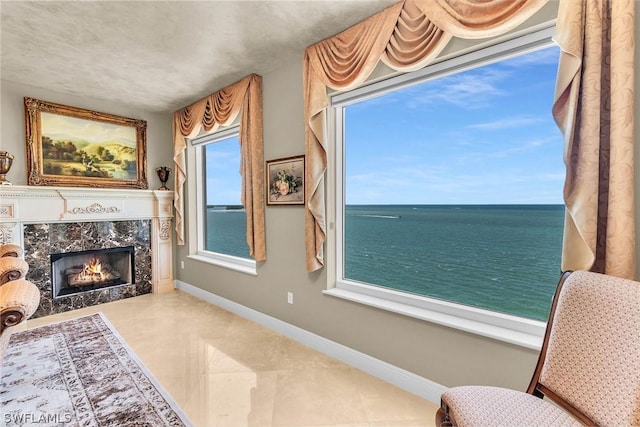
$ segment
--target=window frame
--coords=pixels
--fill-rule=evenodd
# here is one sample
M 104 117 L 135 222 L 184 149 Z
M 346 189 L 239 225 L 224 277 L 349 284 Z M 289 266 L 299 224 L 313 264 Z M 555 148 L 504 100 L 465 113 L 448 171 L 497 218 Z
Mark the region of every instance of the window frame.
M 205 217 L 206 207 L 205 146 L 240 135 L 240 124 L 233 124 L 215 132 L 191 138 L 188 142 L 188 165 L 193 171 L 194 179 L 189 180 L 189 225 L 188 229 L 189 241 L 189 252 L 187 258 L 214 265 L 252 275 L 257 275 L 256 260 L 205 250 L 205 227 L 206 221 Z
M 507 59 L 511 57 L 556 45 L 552 39 L 555 24 L 545 28 L 536 30 L 522 36 L 471 52 L 462 54 L 416 71 L 390 77 L 350 91 L 331 95 L 327 122 L 330 148 L 327 171 L 327 186 L 335 191 L 329 191 L 327 197 L 327 221 L 328 225 L 327 242 L 327 287 L 325 294 L 400 314 L 531 349 L 540 350 L 546 326 L 545 322 L 413 294 L 351 280 L 344 279 L 344 223 L 345 201 L 344 168 L 344 107 L 415 84 L 444 77 L 448 75 Z

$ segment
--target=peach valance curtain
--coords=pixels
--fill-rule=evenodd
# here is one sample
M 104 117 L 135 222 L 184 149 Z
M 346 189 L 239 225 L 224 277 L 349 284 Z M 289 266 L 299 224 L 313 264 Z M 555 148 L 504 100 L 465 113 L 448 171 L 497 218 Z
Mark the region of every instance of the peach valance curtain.
M 186 180 L 186 139 L 195 137 L 203 130 L 207 133 L 214 133 L 220 126 L 231 125 L 241 112 L 240 132 L 241 160 L 240 173 L 242 177 L 241 202 L 245 209 L 247 218 L 247 241 L 251 256 L 258 262 L 266 259 L 264 204 L 263 143 L 262 78 L 255 74 L 251 74 L 243 79 L 190 105 L 174 113 L 173 129 L 174 133 L 175 190 L 174 205 L 176 213 L 176 229 L 178 245 L 184 244 L 184 184 Z
M 324 175 L 327 163 L 326 149 L 325 116 L 329 102 L 327 88 L 339 91 L 348 91 L 362 85 L 380 60 L 395 70 L 412 71 L 423 67 L 433 60 L 454 36 L 464 38 L 483 38 L 505 33 L 515 28 L 541 8 L 548 0 L 511 0 L 507 1 L 465 0 L 406 0 L 398 3 L 335 36 L 308 47 L 304 56 L 304 84 L 306 135 L 306 216 L 305 221 L 306 261 L 307 271 L 315 271 L 324 265 L 323 245 L 326 235 L 326 221 L 324 189 Z
M 561 1 L 555 38 L 561 49 L 561 54 L 553 113 L 565 139 L 565 160 L 567 171 L 564 193 L 566 208 L 562 270 L 586 269 L 634 280 L 636 273 L 634 190 L 634 27 L 635 2 L 631 0 L 593 0 L 589 1 Z

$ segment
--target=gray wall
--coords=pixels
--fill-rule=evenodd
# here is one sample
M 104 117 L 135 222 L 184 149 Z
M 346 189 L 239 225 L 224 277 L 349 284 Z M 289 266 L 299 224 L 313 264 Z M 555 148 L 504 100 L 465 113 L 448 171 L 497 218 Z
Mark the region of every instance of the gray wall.
M 48 89 L 18 84 L 2 80 L 0 83 L 1 115 L 0 150 L 8 151 L 16 157 L 7 178 L 14 184 L 27 185 L 26 162 L 26 146 L 24 108 L 23 97 L 30 97 L 46 101 L 137 119 L 147 120 L 147 177 L 150 189 L 156 189 L 161 185 L 154 169 L 161 165 L 172 166 L 172 115 L 168 113 L 152 113 L 132 108 L 128 106 L 55 92 Z

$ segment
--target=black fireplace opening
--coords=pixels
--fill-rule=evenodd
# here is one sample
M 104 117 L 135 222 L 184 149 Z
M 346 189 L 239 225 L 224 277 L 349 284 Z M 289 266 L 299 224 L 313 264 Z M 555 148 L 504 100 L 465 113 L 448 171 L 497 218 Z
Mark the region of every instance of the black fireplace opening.
M 133 246 L 122 247 L 50 254 L 53 298 L 58 298 L 83 292 L 135 283 L 135 262 Z

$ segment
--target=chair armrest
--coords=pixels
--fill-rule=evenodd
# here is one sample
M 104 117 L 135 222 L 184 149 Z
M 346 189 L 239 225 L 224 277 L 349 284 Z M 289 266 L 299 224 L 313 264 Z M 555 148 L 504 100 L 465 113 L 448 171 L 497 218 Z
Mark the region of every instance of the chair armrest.
M 27 273 L 29 269 L 29 266 L 25 260 L 18 258 L 9 256 L 7 257 L 0 257 L 0 286 L 8 282 L 24 278 Z
M 0 317 L 1 321 L 0 328 L 0 333 L 7 327 L 13 326 L 30 317 L 37 310 L 40 300 L 40 293 L 37 287 L 32 283 L 23 279 L 11 281 L 1 286 L 0 287 Z
M 0 335 L 6 329 L 17 325 L 21 323 L 26 318 L 24 310 L 20 308 L 16 307 L 12 307 L 0 312 Z
M 14 244 L 5 244 L 1 246 L 0 247 L 0 257 L 22 257 L 23 253 L 23 249 L 19 246 Z

